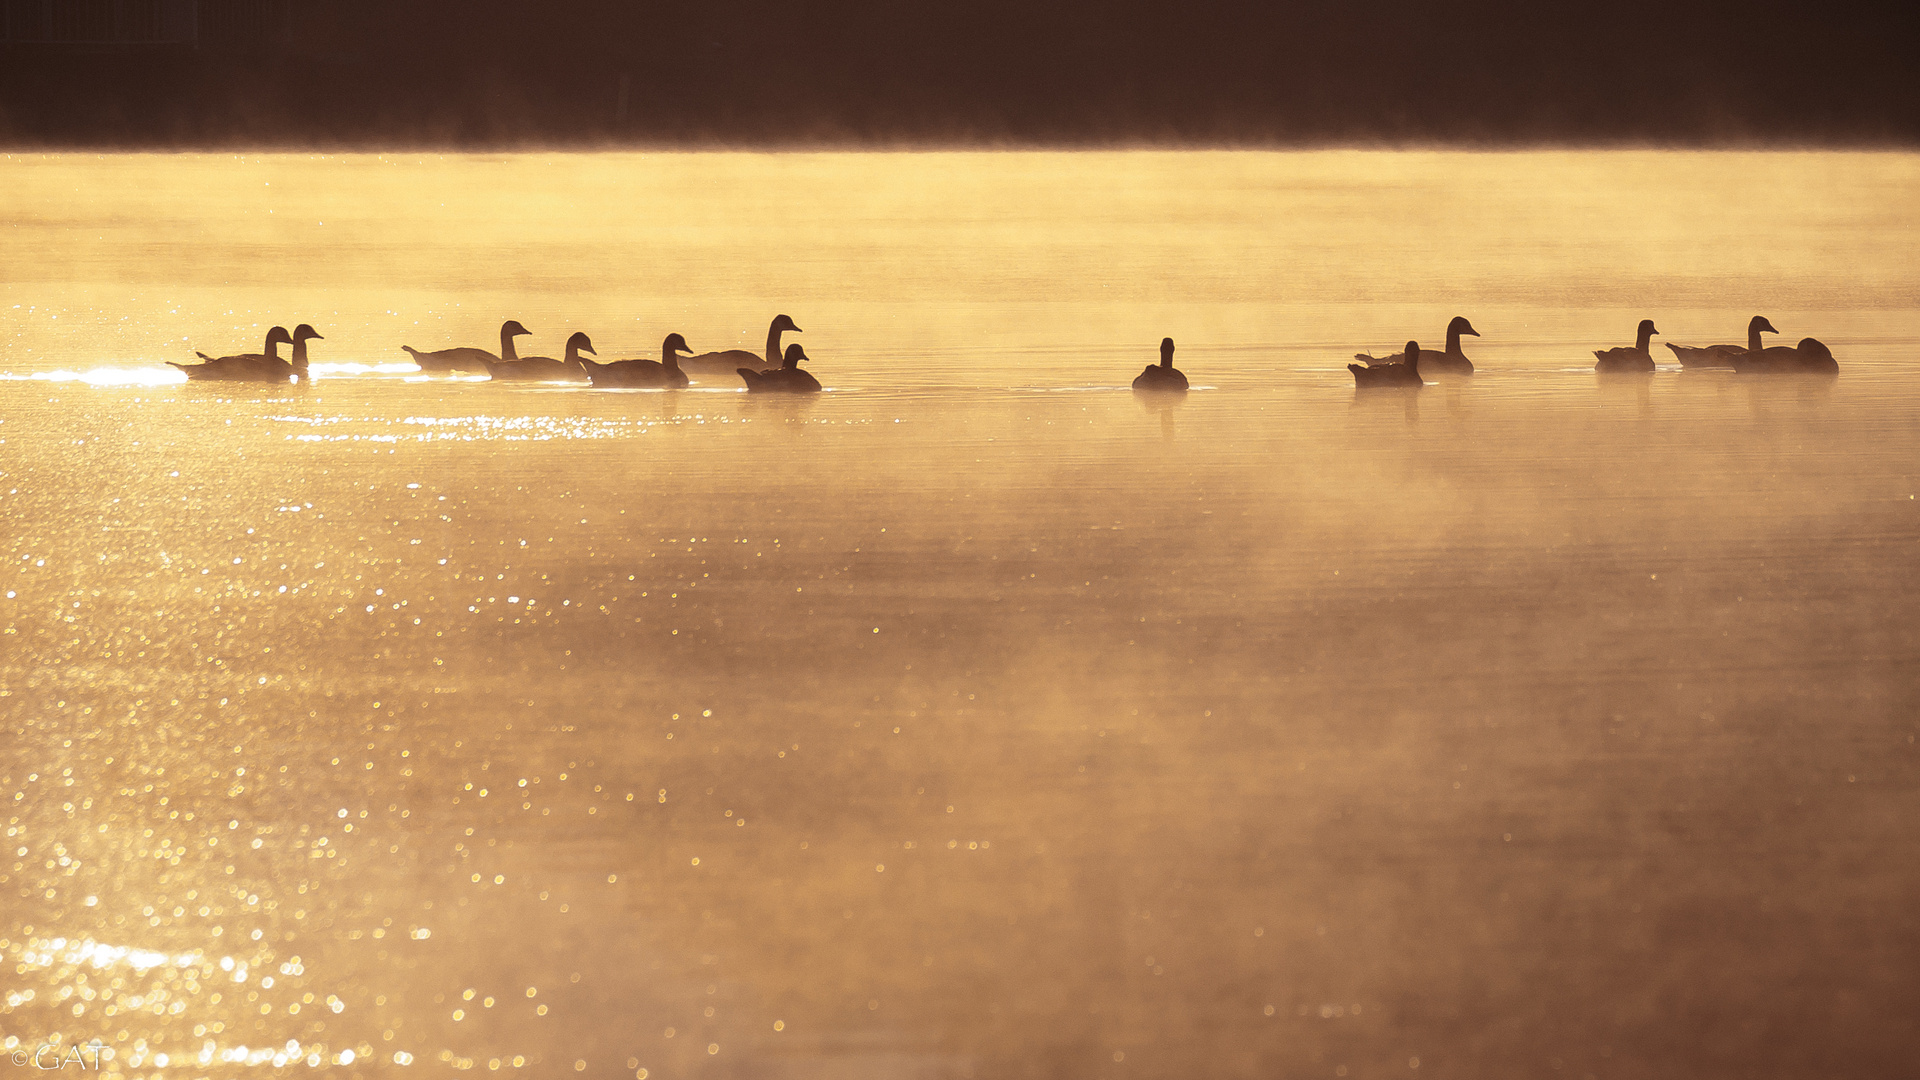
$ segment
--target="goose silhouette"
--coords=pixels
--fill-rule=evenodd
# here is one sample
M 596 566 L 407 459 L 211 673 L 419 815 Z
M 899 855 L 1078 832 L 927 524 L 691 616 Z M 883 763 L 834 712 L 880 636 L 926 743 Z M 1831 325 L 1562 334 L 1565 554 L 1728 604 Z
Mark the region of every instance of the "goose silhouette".
M 1447 327 L 1445 351 L 1423 350 L 1419 359 L 1421 366 L 1432 372 L 1456 374 L 1472 374 L 1475 368 L 1460 348 L 1461 335 L 1480 336 L 1466 318 L 1455 316 Z M 1369 354 L 1356 354 L 1355 359 L 1367 365 L 1399 365 L 1405 362 L 1403 357 L 1391 356 L 1377 359 Z
M 662 360 L 632 359 L 603 363 L 578 358 L 585 370 L 592 385 L 597 388 L 680 388 L 688 386 L 689 378 L 679 366 L 677 353 L 691 353 L 683 337 L 677 333 L 671 333 L 662 342 Z
M 823 388 L 814 376 L 798 367 L 800 361 L 809 359 L 800 345 L 796 343 L 787 345 L 781 367 L 770 371 L 759 371 L 752 368 L 737 369 L 749 392 L 787 392 L 802 393 L 819 391 Z
M 509 320 L 502 324 L 500 335 L 500 353 L 496 355 L 478 347 L 460 347 L 427 352 L 422 352 L 406 345 L 401 346 L 413 359 L 423 372 L 471 371 L 481 373 L 489 372 L 488 364 L 502 361 L 513 362 L 518 360 L 513 338 L 531 333 L 516 320 Z
M 687 357 L 679 362 L 682 366 L 706 373 L 752 367 L 755 371 L 782 368 L 784 363 L 781 342 L 782 334 L 787 331 L 803 332 L 786 314 L 779 314 L 770 322 L 764 356 L 744 350 L 734 349 L 705 353 Z
M 1349 364 L 1348 369 L 1353 375 L 1357 389 L 1401 387 L 1419 387 L 1424 385 L 1420 372 L 1420 366 L 1426 356 L 1435 355 L 1430 351 L 1422 351 L 1417 341 L 1409 341 L 1399 362 L 1381 361 L 1367 365 Z
M 1803 338 L 1796 347 L 1801 356 L 1803 370 L 1817 374 L 1837 374 L 1839 370 L 1837 360 L 1826 345 L 1815 338 Z
M 1684 367 L 1732 367 L 1736 357 L 1762 352 L 1760 333 L 1779 333 L 1764 316 L 1756 315 L 1749 321 L 1748 340 L 1746 347 L 1726 344 L 1720 344 L 1703 347 L 1692 347 L 1677 345 L 1671 342 L 1665 343 Z
M 579 356 L 581 352 L 594 353 L 589 336 L 582 332 L 574 332 L 567 341 L 564 360 L 547 357 L 531 357 L 487 362 L 487 367 L 494 381 L 545 381 L 588 382 L 588 376 Z
M 236 367 L 250 363 L 256 364 L 265 359 L 279 360 L 277 349 L 279 343 L 291 344 L 292 339 L 285 327 L 276 325 L 270 328 L 266 336 L 262 352 L 253 354 L 235 354 L 216 357 L 197 350 L 196 354 L 205 364 L 216 364 Z M 171 364 L 184 370 L 187 365 Z
M 1636 343 L 1633 347 L 1619 347 L 1593 351 L 1596 358 L 1595 371 L 1602 373 L 1641 373 L 1655 371 L 1655 365 L 1649 350 L 1651 337 L 1658 332 L 1652 320 L 1643 318 L 1638 325 Z
M 301 323 L 297 325 L 292 335 L 292 350 L 288 374 L 304 382 L 310 381 L 308 347 L 306 343 L 310 340 L 325 340 L 310 324 Z
M 1732 362 L 1735 372 L 1741 374 L 1838 374 L 1838 365 L 1829 348 L 1816 339 L 1805 338 L 1795 347 L 1775 346 L 1753 351 L 1734 357 Z
M 1148 365 L 1132 383 L 1132 388 L 1137 391 L 1184 392 L 1188 390 L 1188 381 L 1183 372 L 1171 365 L 1175 347 L 1174 340 L 1170 338 L 1164 338 L 1160 346 L 1160 362 L 1155 365 Z
M 204 362 L 199 364 L 168 363 L 195 381 L 285 382 L 293 378 L 306 379 L 308 366 L 306 347 L 307 339 L 321 337 L 309 324 L 300 324 L 296 335 L 289 335 L 283 326 L 273 326 L 266 335 L 263 353 L 213 357 L 197 352 Z M 279 358 L 277 347 L 282 343 L 292 344 L 294 349 L 292 361 Z

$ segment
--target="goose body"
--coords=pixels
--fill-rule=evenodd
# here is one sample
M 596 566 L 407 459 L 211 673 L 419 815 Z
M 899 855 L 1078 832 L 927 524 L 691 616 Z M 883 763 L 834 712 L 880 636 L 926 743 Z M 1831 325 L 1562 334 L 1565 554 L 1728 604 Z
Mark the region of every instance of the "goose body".
M 1448 324 L 1445 351 L 1421 350 L 1419 365 L 1430 372 L 1453 374 L 1473 374 L 1474 366 L 1461 350 L 1460 339 L 1462 335 L 1480 336 L 1466 318 L 1456 316 Z M 1369 366 L 1397 366 L 1406 363 L 1403 356 L 1376 358 L 1369 354 L 1356 354 L 1355 359 Z
M 1399 362 L 1378 361 L 1367 364 L 1349 364 L 1348 369 L 1353 375 L 1357 389 L 1424 386 L 1419 368 L 1431 351 L 1423 352 L 1416 341 L 1409 341 Z
M 1188 381 L 1183 372 L 1171 365 L 1175 347 L 1173 339 L 1164 337 L 1160 347 L 1160 360 L 1158 364 L 1148 365 L 1132 384 L 1132 388 L 1137 391 L 1184 392 L 1188 390 Z
M 168 363 L 194 381 L 285 382 L 297 376 L 304 380 L 307 372 L 306 339 L 321 337 L 308 324 L 300 324 L 298 337 L 290 336 L 283 326 L 272 327 L 266 336 L 263 353 L 211 357 L 199 352 L 204 362 L 199 364 Z M 280 358 L 276 349 L 280 343 L 293 344 L 294 352 L 292 362 Z
M 757 355 L 746 350 L 732 349 L 689 356 L 680 361 L 681 365 L 703 373 L 721 372 L 749 367 L 757 371 L 782 368 L 784 364 L 781 341 L 782 334 L 787 331 L 803 332 L 786 314 L 780 314 L 773 319 L 769 327 L 764 355 Z
M 1731 345 L 1714 345 L 1703 347 L 1687 347 L 1668 342 L 1666 345 L 1684 367 L 1698 367 L 1727 368 L 1732 367 L 1733 358 L 1747 352 L 1743 347 Z
M 1801 340 L 1796 348 L 1800 354 L 1803 368 L 1807 373 L 1822 374 L 1838 374 L 1839 368 L 1837 361 L 1828 347 L 1816 339 L 1806 338 Z
M 1760 333 L 1778 333 L 1765 317 L 1757 315 L 1750 320 L 1748 332 L 1748 342 L 1746 346 L 1720 344 L 1703 347 L 1686 347 L 1667 342 L 1667 346 L 1684 367 L 1711 367 L 1724 368 L 1735 367 L 1735 360 L 1750 353 L 1762 352 Z
M 1732 365 L 1735 372 L 1742 374 L 1774 374 L 1793 373 L 1803 370 L 1800 354 L 1795 348 L 1784 346 L 1775 346 L 1752 352 L 1744 353 L 1733 358 Z
M 413 359 L 423 372 L 469 371 L 483 373 L 489 372 L 488 363 L 513 362 L 518 360 L 513 341 L 514 337 L 531 333 L 516 320 L 509 320 L 502 325 L 500 333 L 500 351 L 497 355 L 476 347 L 462 347 L 426 352 L 422 352 L 406 345 L 401 346 Z
M 679 366 L 677 354 L 691 352 L 682 336 L 676 332 L 667 336 L 663 343 L 661 360 L 635 359 L 616 361 L 603 364 L 579 358 L 592 385 L 597 388 L 682 388 L 688 386 L 689 378 Z
M 1659 333 L 1652 320 L 1641 320 L 1638 327 L 1636 345 L 1630 348 L 1620 347 L 1593 351 L 1596 358 L 1595 371 L 1602 373 L 1641 373 L 1655 371 L 1655 364 L 1649 351 L 1651 335 Z
M 1743 374 L 1838 374 L 1838 365 L 1829 348 L 1816 339 L 1805 338 L 1795 347 L 1776 346 L 1743 355 L 1734 359 L 1734 371 Z
M 196 365 L 167 362 L 187 374 L 189 379 L 220 381 L 257 381 L 275 365 L 286 364 L 278 355 L 278 345 L 282 343 L 290 344 L 292 340 L 285 327 L 275 325 L 267 333 L 262 353 L 228 355 L 215 357 L 196 350 L 203 363 Z
M 590 379 L 580 357 L 581 352 L 594 353 L 591 341 L 585 333 L 575 332 L 567 341 L 564 360 L 547 357 L 533 357 L 488 362 L 487 367 L 494 381 L 543 381 L 586 382 Z
M 751 368 L 737 369 L 749 392 L 784 392 L 795 393 L 818 392 L 823 388 L 814 376 L 798 367 L 800 361 L 809 359 L 798 343 L 787 346 L 781 366 L 771 371 L 761 371 Z

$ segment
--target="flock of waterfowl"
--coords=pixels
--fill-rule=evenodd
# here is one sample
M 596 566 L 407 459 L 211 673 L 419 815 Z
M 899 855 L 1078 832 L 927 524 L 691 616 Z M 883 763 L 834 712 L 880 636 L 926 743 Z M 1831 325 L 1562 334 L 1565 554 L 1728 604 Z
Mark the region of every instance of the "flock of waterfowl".
M 802 392 L 821 390 L 820 382 L 797 365 L 808 357 L 798 343 L 781 348 L 781 334 L 801 329 L 784 313 L 770 323 L 765 357 L 742 350 L 727 350 L 694 355 L 682 335 L 673 332 L 664 339 L 660 360 L 637 358 L 601 363 L 582 354 L 597 354 L 588 335 L 577 331 L 568 338 L 562 358 L 517 355 L 514 338 L 532 333 L 515 319 L 501 325 L 499 354 L 474 346 L 423 352 L 408 345 L 400 346 L 423 372 L 485 374 L 494 381 L 569 382 L 620 388 L 677 388 L 689 386 L 688 368 L 705 374 L 733 370 L 751 391 Z M 194 380 L 238 382 L 283 382 L 307 379 L 309 367 L 307 340 L 324 338 L 304 322 L 290 336 L 284 327 L 274 326 L 267 335 L 263 352 L 214 357 L 199 352 L 202 364 L 168 363 Z M 291 344 L 292 356 L 283 360 L 278 353 L 279 344 Z
M 690 384 L 689 371 L 724 374 L 730 368 L 751 392 L 815 392 L 822 385 L 798 364 L 808 358 L 800 344 L 781 345 L 782 334 L 802 331 L 783 313 L 770 323 L 764 356 L 738 349 L 694 354 L 680 333 L 666 336 L 659 360 L 639 358 L 600 363 L 582 354 L 596 354 L 588 334 L 577 332 L 568 337 L 563 358 L 518 356 L 513 339 L 532 333 L 514 319 L 502 324 L 498 354 L 473 346 L 425 352 L 401 345 L 423 372 L 487 374 L 494 381 L 582 382 L 597 387 L 680 389 Z M 1837 362 L 1825 344 L 1807 337 L 1793 347 L 1762 345 L 1761 333 L 1779 333 L 1764 316 L 1754 316 L 1749 324 L 1747 345 L 1684 346 L 1666 343 L 1684 368 L 1728 368 L 1746 374 L 1838 374 Z M 262 353 L 211 357 L 201 352 L 202 364 L 171 364 L 193 380 L 277 382 L 308 378 L 308 340 L 324 340 L 311 325 L 301 323 L 291 335 L 280 325 L 269 330 Z M 1410 340 L 1402 353 L 1379 358 L 1362 352 L 1349 367 L 1357 388 L 1419 387 L 1427 374 L 1472 375 L 1474 367 L 1461 348 L 1461 336 L 1480 336 L 1465 317 L 1454 317 L 1447 327 L 1445 351 L 1426 349 Z M 1649 345 L 1658 331 L 1651 319 L 1640 321 L 1634 346 L 1595 350 L 1595 371 L 1604 374 L 1650 373 L 1656 369 Z M 1159 363 L 1147 366 L 1131 385 L 1138 391 L 1183 392 L 1189 388 L 1186 375 L 1172 365 L 1175 343 L 1168 337 L 1161 342 Z M 277 354 L 281 343 L 293 348 L 287 360 Z
M 1838 374 L 1838 364 L 1828 347 L 1815 338 L 1803 338 L 1796 347 L 1762 347 L 1761 333 L 1779 333 L 1764 316 L 1754 316 L 1749 322 L 1747 346 L 1721 345 L 1694 347 L 1665 343 L 1684 368 L 1728 368 L 1742 374 Z M 1465 318 L 1455 317 L 1448 326 L 1445 352 L 1422 349 L 1416 341 L 1409 341 L 1402 355 L 1384 358 L 1358 353 L 1358 363 L 1347 365 L 1359 388 L 1423 385 L 1422 373 L 1470 374 L 1475 370 L 1459 344 L 1462 335 L 1480 336 Z M 1659 332 L 1651 319 L 1644 319 L 1638 325 L 1635 346 L 1594 350 L 1596 372 L 1603 374 L 1653 373 L 1656 364 L 1650 351 L 1651 338 Z

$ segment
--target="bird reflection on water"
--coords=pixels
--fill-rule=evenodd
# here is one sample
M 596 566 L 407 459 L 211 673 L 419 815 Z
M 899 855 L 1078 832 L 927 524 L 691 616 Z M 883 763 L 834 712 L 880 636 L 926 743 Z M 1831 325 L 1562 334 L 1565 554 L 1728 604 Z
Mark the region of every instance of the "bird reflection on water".
M 1790 415 L 1828 406 L 1833 396 L 1836 381 L 1829 376 L 1811 373 L 1800 373 L 1761 379 L 1741 380 L 1749 408 L 1756 418 L 1783 409 Z
M 1186 402 L 1186 395 L 1178 393 L 1139 393 L 1134 395 L 1136 401 L 1145 413 L 1159 417 L 1162 440 L 1171 443 L 1176 435 L 1176 415 Z
M 1421 385 L 1398 385 L 1355 389 L 1352 400 L 1352 412 L 1359 416 L 1382 417 L 1398 412 L 1409 427 L 1416 424 L 1420 417 Z
M 1600 371 L 1594 376 L 1598 395 L 1603 405 L 1614 407 L 1630 404 L 1643 419 L 1652 417 L 1654 413 L 1653 400 L 1653 381 L 1644 373 L 1636 371 Z

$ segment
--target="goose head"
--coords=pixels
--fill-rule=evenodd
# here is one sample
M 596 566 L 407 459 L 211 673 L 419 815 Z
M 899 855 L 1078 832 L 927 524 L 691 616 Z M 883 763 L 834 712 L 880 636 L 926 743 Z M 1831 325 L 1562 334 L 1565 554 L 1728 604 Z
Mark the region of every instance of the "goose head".
M 297 326 L 292 336 L 293 352 L 292 364 L 296 371 L 304 378 L 309 368 L 306 344 L 307 340 L 324 339 L 310 324 L 301 323 Z
M 801 345 L 794 343 L 787 346 L 784 353 L 782 365 L 783 369 L 796 369 L 800 361 L 811 359 L 805 354 Z
M 1160 345 L 1160 366 L 1171 368 L 1175 345 L 1174 340 L 1169 337 L 1163 339 Z
M 502 325 L 502 334 L 508 336 L 518 336 L 528 335 L 532 333 L 516 320 L 509 320 Z
M 581 352 L 597 355 L 587 334 L 583 332 L 575 332 L 569 338 L 566 344 L 566 350 L 570 358 L 577 358 L 577 354 Z
M 777 332 L 781 331 L 804 332 L 792 320 L 787 314 L 778 314 L 771 324 L 770 329 Z
M 282 343 L 292 345 L 294 340 L 283 326 L 273 326 L 266 336 L 266 349 L 269 354 L 274 353 L 274 345 Z
M 1449 323 L 1447 331 L 1450 336 L 1458 335 L 1473 336 L 1480 336 L 1465 317 L 1454 317 Z
M 689 347 L 682 335 L 678 333 L 670 333 L 664 340 L 662 350 L 664 358 L 671 358 L 680 353 L 692 354 L 693 350 Z
M 1637 332 L 1642 337 L 1658 334 L 1660 333 L 1655 326 L 1653 320 L 1649 319 L 1642 319 L 1638 325 Z
M 1765 316 L 1756 315 L 1750 321 L 1749 329 L 1750 333 L 1754 332 L 1779 333 L 1777 329 L 1773 327 L 1769 320 Z

